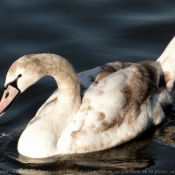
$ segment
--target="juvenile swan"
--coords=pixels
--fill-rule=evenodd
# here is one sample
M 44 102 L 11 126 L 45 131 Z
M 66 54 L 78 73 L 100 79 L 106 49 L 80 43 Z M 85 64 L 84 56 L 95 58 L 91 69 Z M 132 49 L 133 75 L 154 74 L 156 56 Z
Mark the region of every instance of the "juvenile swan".
M 160 124 L 165 118 L 164 113 L 162 109 L 168 104 L 172 102 L 170 86 L 166 87 L 165 77 L 159 61 L 144 61 L 136 64 L 113 62 L 82 73 L 78 76 L 70 63 L 65 59 L 57 55 L 51 54 L 35 54 L 23 56 L 13 63 L 8 72 L 6 77 L 4 93 L 0 103 L 0 112 L 3 113 L 19 94 L 23 92 L 30 86 L 35 83 L 41 78 L 46 75 L 53 76 L 59 88 L 59 92 L 55 92 L 41 107 L 33 119 L 29 123 L 23 132 L 18 142 L 18 149 L 19 153 L 25 156 L 33 158 L 43 158 L 53 156 L 59 154 L 84 153 L 102 150 L 117 146 L 130 140 L 136 137 L 152 126 Z M 159 86 L 161 78 L 165 84 Z

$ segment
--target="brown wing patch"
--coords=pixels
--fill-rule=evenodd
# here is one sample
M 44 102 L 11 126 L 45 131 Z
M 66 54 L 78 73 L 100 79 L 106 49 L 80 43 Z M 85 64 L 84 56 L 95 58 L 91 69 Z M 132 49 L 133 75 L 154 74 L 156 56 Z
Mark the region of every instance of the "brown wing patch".
M 131 65 L 125 62 L 112 62 L 114 63 L 109 63 L 104 65 L 100 68 L 102 68 L 102 70 L 97 76 L 94 81 L 95 84 L 96 82 L 96 84 L 101 80 L 113 73 L 121 69 L 124 69 L 130 66 Z
M 75 139 L 79 139 L 79 135 L 86 135 L 86 131 L 84 130 L 80 130 L 76 131 L 73 131 L 71 134 L 71 136 Z
M 121 91 L 125 97 L 126 98 L 126 102 L 124 106 L 123 107 L 124 115 L 127 116 L 131 116 L 126 119 L 128 123 L 128 124 L 133 122 L 141 112 L 140 109 L 141 105 L 146 102 L 149 97 L 150 100 L 152 96 L 157 90 L 157 83 L 156 85 L 157 79 L 157 73 L 154 67 L 150 66 L 150 65 L 145 63 L 141 63 L 141 64 L 131 67 L 130 70 L 133 71 L 133 77 L 128 84 L 126 84 L 125 88 L 121 89 Z M 132 110 L 132 115 L 131 113 Z
M 169 71 L 165 71 L 164 73 L 160 78 L 159 83 L 159 87 L 166 87 L 167 83 L 172 79 L 171 75 Z
M 102 132 L 106 131 L 113 128 L 114 127 L 118 125 L 119 121 L 117 118 L 114 118 L 113 121 L 109 122 L 105 120 L 102 122 L 103 127 L 103 131 Z
M 99 112 L 98 120 L 100 121 L 105 119 L 106 116 L 105 113 L 101 112 Z
M 98 118 L 101 120 L 102 130 L 101 129 L 102 132 L 113 129 L 114 127 L 118 127 L 123 123 L 124 119 L 124 117 L 123 116 L 119 114 L 114 118 L 110 121 L 106 120 L 104 115 L 104 114 L 101 116 L 98 117 L 102 117 L 102 116 L 104 117 L 102 118 Z

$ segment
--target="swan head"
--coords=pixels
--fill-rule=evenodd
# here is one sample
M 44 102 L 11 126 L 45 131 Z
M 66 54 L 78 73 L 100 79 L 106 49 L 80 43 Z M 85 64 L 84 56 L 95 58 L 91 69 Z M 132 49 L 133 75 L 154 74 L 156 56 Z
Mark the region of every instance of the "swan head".
M 20 93 L 24 92 L 28 87 L 35 83 L 41 78 L 44 76 L 45 72 L 44 66 L 40 57 L 40 54 L 35 54 L 33 55 L 26 55 L 20 58 L 13 63 L 9 69 L 7 74 L 6 76 L 6 80 L 4 86 L 4 92 L 2 98 L 0 102 L 0 114 L 3 114 L 4 112 L 12 103 L 17 97 Z

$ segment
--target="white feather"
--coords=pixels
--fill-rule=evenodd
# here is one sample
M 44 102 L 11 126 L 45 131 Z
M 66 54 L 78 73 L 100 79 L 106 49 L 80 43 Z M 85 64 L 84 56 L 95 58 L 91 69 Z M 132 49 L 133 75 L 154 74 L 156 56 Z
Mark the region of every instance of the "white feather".
M 55 91 L 45 103 L 41 106 L 36 115 L 29 123 L 27 127 L 21 135 L 18 145 L 18 151 L 23 155 L 34 158 L 40 158 L 52 156 L 58 154 L 83 153 L 97 151 L 107 149 L 124 143 L 136 137 L 152 126 L 160 124 L 165 118 L 163 110 L 167 105 L 172 103 L 171 91 L 175 76 L 175 59 L 173 54 L 175 50 L 175 37 L 157 61 L 148 61 L 137 63 L 129 63 L 113 62 L 81 73 L 77 75 L 69 63 L 64 59 L 58 56 L 49 54 L 42 54 L 25 56 L 14 63 L 8 72 L 5 85 L 16 78 L 22 69 L 23 76 L 19 79 L 18 87 L 24 90 L 33 83 L 46 74 L 49 74 L 54 77 L 59 87 L 59 92 Z M 78 79 L 81 87 L 81 103 L 80 96 L 80 91 Z M 42 66 L 38 70 L 38 65 Z M 31 80 L 29 75 L 33 76 Z M 30 70 L 36 70 L 36 72 Z

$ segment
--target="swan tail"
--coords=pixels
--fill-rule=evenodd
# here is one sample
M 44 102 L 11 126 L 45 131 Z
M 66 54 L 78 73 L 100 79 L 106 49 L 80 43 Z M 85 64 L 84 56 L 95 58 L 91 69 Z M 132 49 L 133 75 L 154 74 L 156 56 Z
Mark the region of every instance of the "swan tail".
M 158 61 L 161 63 L 163 63 L 166 59 L 167 57 L 172 56 L 173 57 L 174 52 L 175 54 L 175 37 L 173 37 L 173 38 L 167 46 L 161 55 L 157 60 Z M 175 55 L 174 56 L 175 58 Z
M 165 49 L 161 56 L 155 61 L 158 61 L 159 62 L 163 71 L 163 76 L 162 74 L 161 80 L 166 88 L 169 92 L 173 92 L 172 91 L 174 85 L 175 75 L 175 37 L 174 37 Z

